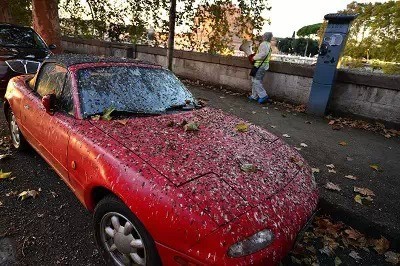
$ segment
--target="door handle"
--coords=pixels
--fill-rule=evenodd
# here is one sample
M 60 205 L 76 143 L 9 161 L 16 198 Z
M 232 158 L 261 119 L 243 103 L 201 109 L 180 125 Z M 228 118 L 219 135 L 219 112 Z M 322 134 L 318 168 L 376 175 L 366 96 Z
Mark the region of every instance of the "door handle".
M 30 108 L 30 106 L 28 105 L 24 105 L 24 108 L 27 110 L 31 109 Z

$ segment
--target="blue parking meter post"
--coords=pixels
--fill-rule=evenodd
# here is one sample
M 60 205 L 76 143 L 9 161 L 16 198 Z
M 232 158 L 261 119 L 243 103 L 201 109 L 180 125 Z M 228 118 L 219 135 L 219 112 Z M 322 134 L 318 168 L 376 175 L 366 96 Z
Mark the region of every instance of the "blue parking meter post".
M 320 48 L 317 63 L 315 69 L 307 110 L 310 113 L 321 116 L 325 114 L 335 80 L 337 67 L 338 63 L 347 40 L 347 36 L 350 28 L 351 23 L 358 15 L 336 14 L 329 14 L 324 17 L 328 22 Z

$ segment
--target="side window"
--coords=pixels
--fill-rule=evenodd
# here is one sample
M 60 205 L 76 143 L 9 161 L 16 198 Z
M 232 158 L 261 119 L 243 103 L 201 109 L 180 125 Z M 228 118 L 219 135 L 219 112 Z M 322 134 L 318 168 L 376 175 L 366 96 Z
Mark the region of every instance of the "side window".
M 58 96 L 57 97 L 58 102 L 59 110 L 69 114 L 72 115 L 73 115 L 73 108 L 72 89 L 71 85 L 72 87 L 71 75 L 67 73 L 67 77 L 62 91 L 60 95 Z
M 38 83 L 36 88 L 36 92 L 42 97 L 49 94 L 55 94 L 58 98 L 61 95 L 64 84 L 66 77 L 67 70 L 63 67 L 55 64 L 56 63 L 46 63 L 41 69 L 39 75 Z

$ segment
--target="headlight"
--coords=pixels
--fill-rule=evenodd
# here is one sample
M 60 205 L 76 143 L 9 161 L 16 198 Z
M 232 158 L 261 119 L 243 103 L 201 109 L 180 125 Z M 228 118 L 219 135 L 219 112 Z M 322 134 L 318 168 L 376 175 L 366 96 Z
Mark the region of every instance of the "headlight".
M 274 236 L 271 230 L 266 229 L 261 231 L 242 241 L 236 243 L 229 248 L 228 255 L 231 257 L 240 257 L 248 255 L 256 252 L 264 248 L 270 244 L 272 243 Z

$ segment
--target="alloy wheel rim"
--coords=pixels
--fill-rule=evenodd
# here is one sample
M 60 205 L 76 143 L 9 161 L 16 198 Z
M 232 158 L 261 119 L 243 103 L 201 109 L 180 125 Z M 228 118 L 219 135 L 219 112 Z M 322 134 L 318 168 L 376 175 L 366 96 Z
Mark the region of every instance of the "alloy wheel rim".
M 20 134 L 18 126 L 16 122 L 16 120 L 14 115 L 13 112 L 11 116 L 10 127 L 11 135 L 12 139 L 12 143 L 15 148 L 19 148 L 20 144 Z
M 107 251 L 110 253 L 111 257 L 116 264 L 121 266 L 130 265 L 146 265 L 146 251 L 142 237 L 130 221 L 124 216 L 116 212 L 108 212 L 102 218 L 100 224 L 100 234 L 102 243 Z

